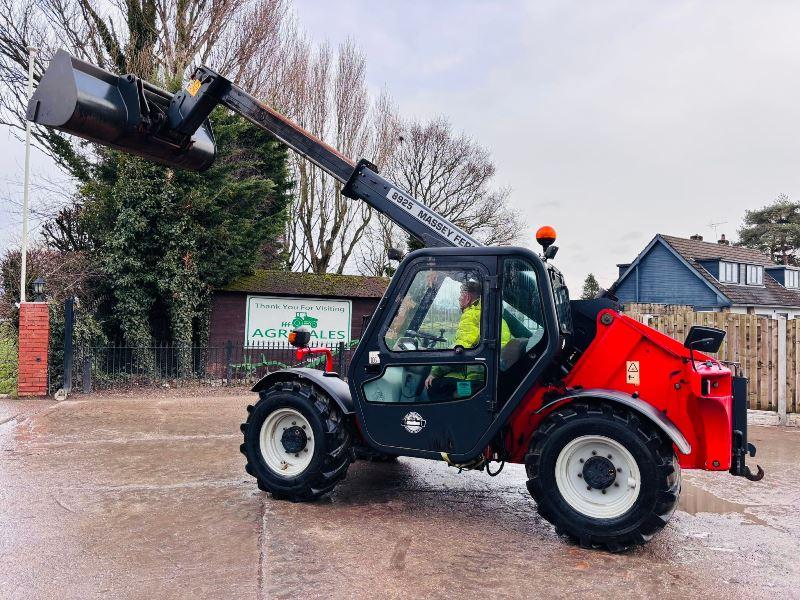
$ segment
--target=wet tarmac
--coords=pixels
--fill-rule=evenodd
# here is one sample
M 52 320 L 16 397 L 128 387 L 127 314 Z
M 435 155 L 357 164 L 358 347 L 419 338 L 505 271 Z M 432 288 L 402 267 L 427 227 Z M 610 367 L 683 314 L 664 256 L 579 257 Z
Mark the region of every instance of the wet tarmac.
M 0 598 L 91 598 L 504 597 L 585 598 L 679 596 L 690 598 L 800 598 L 800 429 L 752 428 L 751 435 L 768 476 L 756 484 L 724 474 L 685 472 L 681 507 L 665 530 L 646 546 L 622 555 L 583 550 L 558 537 L 551 526 L 537 516 L 521 466 L 509 466 L 494 480 L 482 473 L 460 473 L 444 464 L 405 458 L 394 464 L 354 463 L 345 482 L 330 497 L 309 505 L 278 501 L 258 491 L 253 480 L 244 473 L 238 426 L 251 395 L 204 389 L 133 395 L 79 397 L 59 404 L 44 400 L 0 400 Z

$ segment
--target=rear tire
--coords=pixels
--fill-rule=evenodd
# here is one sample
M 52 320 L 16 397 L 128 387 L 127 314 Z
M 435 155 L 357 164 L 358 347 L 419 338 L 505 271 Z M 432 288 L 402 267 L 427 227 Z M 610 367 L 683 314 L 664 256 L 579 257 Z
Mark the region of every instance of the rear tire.
M 527 487 L 536 502 L 539 514 L 555 526 L 557 533 L 565 535 L 587 548 L 604 547 L 612 551 L 621 551 L 644 543 L 664 527 L 677 507 L 681 484 L 680 470 L 670 441 L 650 422 L 633 412 L 598 403 L 574 403 L 557 410 L 546 419 L 534 434 L 525 461 L 528 478 Z
M 352 458 L 350 436 L 341 413 L 333 400 L 313 386 L 296 381 L 283 381 L 275 384 L 260 393 L 260 398 L 255 406 L 248 406 L 248 419 L 240 426 L 245 439 L 239 449 L 247 457 L 246 472 L 257 479 L 259 489 L 269 492 L 276 498 L 298 502 L 313 500 L 329 492 L 345 477 Z

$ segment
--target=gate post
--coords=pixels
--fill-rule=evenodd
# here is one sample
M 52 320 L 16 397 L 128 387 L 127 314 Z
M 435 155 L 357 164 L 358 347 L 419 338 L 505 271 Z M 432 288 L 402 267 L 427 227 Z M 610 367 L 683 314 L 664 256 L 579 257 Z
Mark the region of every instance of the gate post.
M 226 351 L 226 375 L 227 385 L 231 386 L 232 378 L 232 366 L 233 346 L 232 341 L 228 340 L 225 347 Z
M 784 317 L 778 317 L 778 348 L 777 367 L 778 389 L 777 405 L 778 413 L 778 421 L 779 425 L 787 425 L 787 319 Z
M 19 346 L 18 369 L 18 396 L 28 396 L 47 395 L 48 384 L 49 311 L 48 304 L 44 302 L 22 302 L 20 306 Z
M 344 361 L 345 343 L 340 341 L 338 344 L 338 372 L 340 377 L 344 377 L 343 370 L 344 372 Z
M 64 372 L 63 389 L 66 394 L 71 393 L 74 356 L 73 351 L 74 310 L 75 297 L 70 297 L 65 300 L 64 309 L 65 318 L 64 335 L 64 349 L 63 368 Z

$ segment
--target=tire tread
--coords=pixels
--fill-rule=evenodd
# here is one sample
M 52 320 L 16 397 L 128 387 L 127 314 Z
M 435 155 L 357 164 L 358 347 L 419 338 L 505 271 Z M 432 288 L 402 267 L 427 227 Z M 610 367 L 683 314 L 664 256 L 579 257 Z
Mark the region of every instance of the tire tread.
M 622 552 L 634 546 L 643 544 L 664 527 L 676 509 L 681 487 L 681 474 L 671 444 L 654 425 L 628 410 L 618 408 L 607 402 L 590 402 L 575 402 L 557 410 L 544 421 L 532 436 L 529 449 L 525 456 L 526 473 L 528 477 L 527 488 L 537 503 L 537 510 L 541 517 L 553 524 L 557 533 L 566 536 L 585 548 L 604 548 L 612 552 Z M 557 429 L 567 423 L 586 418 L 598 418 L 616 422 L 638 437 L 655 461 L 658 488 L 654 505 L 647 516 L 640 521 L 637 527 L 622 534 L 603 536 L 583 530 L 548 501 L 548 496 L 559 492 L 548 489 L 542 484 L 540 466 L 547 443 Z
M 240 446 L 240 450 L 247 459 L 244 471 L 256 478 L 259 489 L 271 493 L 274 498 L 298 502 L 314 500 L 328 493 L 345 477 L 353 456 L 350 451 L 351 437 L 337 405 L 323 392 L 309 384 L 294 380 L 278 382 L 266 389 L 261 391 L 259 400 L 254 407 L 248 406 L 248 417 L 246 422 L 241 424 L 240 428 L 244 436 L 244 442 Z M 274 483 L 259 475 L 252 463 L 260 459 L 260 449 L 248 443 L 248 432 L 261 403 L 270 403 L 276 393 L 293 395 L 302 399 L 305 408 L 319 419 L 323 429 L 325 453 L 315 470 L 304 473 L 301 481 L 293 485 L 282 485 Z

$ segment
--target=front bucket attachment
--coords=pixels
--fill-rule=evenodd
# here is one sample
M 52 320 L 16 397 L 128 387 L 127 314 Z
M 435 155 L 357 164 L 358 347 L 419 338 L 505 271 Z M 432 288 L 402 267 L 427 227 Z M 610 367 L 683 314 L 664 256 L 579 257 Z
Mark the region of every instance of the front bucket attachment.
M 60 49 L 52 59 L 28 105 L 26 119 L 44 126 L 66 132 L 99 144 L 137 155 L 174 168 L 201 171 L 212 165 L 215 155 L 215 144 L 210 125 L 207 120 L 189 137 L 169 128 L 168 110 L 174 96 L 132 75 L 118 76 L 103 69 L 75 58 Z

